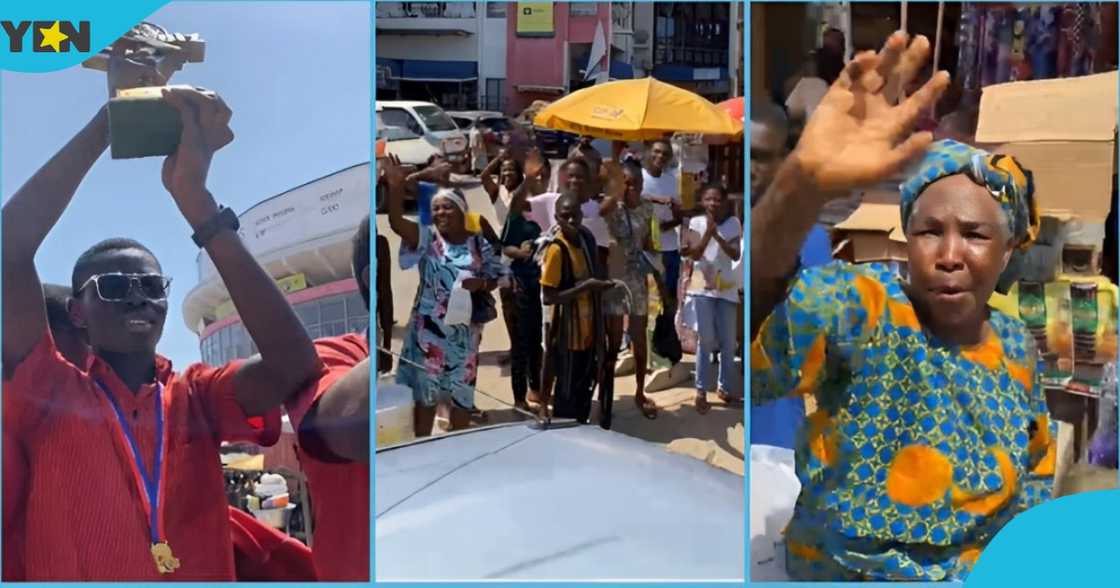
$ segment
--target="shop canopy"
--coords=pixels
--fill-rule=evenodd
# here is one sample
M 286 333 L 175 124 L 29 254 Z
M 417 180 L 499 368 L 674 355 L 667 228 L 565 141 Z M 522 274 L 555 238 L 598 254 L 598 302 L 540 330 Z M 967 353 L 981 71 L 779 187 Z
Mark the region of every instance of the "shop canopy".
M 424 60 L 377 58 L 378 67 L 388 69 L 392 78 L 403 81 L 424 82 L 466 82 L 478 80 L 477 62 L 472 61 Z

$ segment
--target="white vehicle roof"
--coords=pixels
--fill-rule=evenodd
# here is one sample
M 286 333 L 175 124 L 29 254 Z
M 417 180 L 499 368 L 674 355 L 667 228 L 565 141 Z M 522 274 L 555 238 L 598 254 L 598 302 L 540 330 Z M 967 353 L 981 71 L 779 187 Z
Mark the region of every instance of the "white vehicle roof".
M 378 100 L 377 105 L 379 110 L 383 107 L 414 108 L 424 106 L 433 106 L 437 107 L 439 106 L 431 102 L 417 101 L 388 101 Z
M 591 425 L 574 426 L 555 423 L 547 429 L 521 422 L 465 431 L 379 450 L 376 456 L 376 500 L 375 531 L 377 581 L 514 579 L 527 580 L 740 580 L 745 577 L 744 478 L 691 457 L 670 453 L 662 446 Z

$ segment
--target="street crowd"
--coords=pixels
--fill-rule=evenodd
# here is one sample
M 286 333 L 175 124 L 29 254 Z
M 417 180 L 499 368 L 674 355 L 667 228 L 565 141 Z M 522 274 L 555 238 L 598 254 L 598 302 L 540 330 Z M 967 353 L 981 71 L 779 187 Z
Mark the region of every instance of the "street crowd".
M 453 178 L 454 164 L 434 155 L 424 169 L 408 173 L 392 155 L 378 162 L 378 189 L 386 191 L 390 229 L 401 237 L 400 268 L 390 268 L 388 239 L 378 235 L 379 275 L 415 268 L 421 276 L 395 374 L 397 383 L 410 388 L 415 402 L 415 431 L 418 436 L 466 427 L 480 416 L 475 404 L 481 339 L 485 325 L 498 317 L 496 289 L 510 341 L 510 384 L 516 409 L 526 414 L 591 422 L 594 396 L 598 390 L 597 423 L 610 429 L 616 377 L 632 366 L 637 388 L 633 399 L 641 416 L 656 420 L 660 408 L 646 391 L 650 346 L 672 364 L 666 377 L 678 385 L 689 379 L 682 358 L 680 333 L 691 333 L 697 338 L 694 407 L 701 415 L 711 408 L 709 393 L 728 405 L 741 406 L 743 392 L 737 322 L 742 301 L 742 226 L 723 183 L 708 183 L 696 191 L 690 209 L 682 204 L 680 179 L 673 167 L 674 149 L 668 138 L 647 142 L 639 153 L 616 141 L 609 156 L 598 151 L 584 136 L 557 165 L 534 148 L 505 148 L 489 161 L 479 152 L 472 162 L 499 224 L 495 228 L 479 210 L 472 210 L 460 183 Z M 378 294 L 378 306 L 392 295 L 388 279 Z M 417 201 L 416 218 L 405 215 L 406 200 Z M 383 327 L 379 346 L 388 349 L 389 330 Z M 629 360 L 619 361 L 624 347 L 630 350 Z M 650 304 L 655 291 L 661 308 Z

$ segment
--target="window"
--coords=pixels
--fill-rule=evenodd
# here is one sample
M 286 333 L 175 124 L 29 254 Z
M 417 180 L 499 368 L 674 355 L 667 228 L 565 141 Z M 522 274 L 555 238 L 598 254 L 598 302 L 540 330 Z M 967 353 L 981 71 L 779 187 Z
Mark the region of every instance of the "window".
M 598 3 L 592 2 L 573 2 L 569 4 L 569 16 L 598 16 Z
M 432 132 L 452 131 L 457 129 L 456 125 L 451 119 L 443 110 L 436 106 L 419 106 L 414 109 L 426 127 Z
M 505 78 L 487 78 L 485 84 L 486 109 L 500 111 L 504 111 L 504 100 L 503 91 L 505 82 Z
M 342 298 L 334 298 L 320 301 L 320 309 L 321 321 L 325 323 L 332 321 L 344 320 L 345 316 L 345 300 Z
M 507 2 L 486 2 L 487 16 L 489 18 L 507 18 Z
M 301 322 L 306 326 L 317 324 L 320 322 L 319 313 L 319 307 L 317 302 L 314 301 L 295 305 L 294 309 Z
M 403 139 L 412 139 L 420 137 L 419 127 L 408 113 L 399 109 L 389 109 L 385 112 L 377 112 L 377 132 L 378 138 L 386 137 L 390 140 Z M 387 130 L 391 128 L 395 130 L 391 133 Z M 412 128 L 409 127 L 409 122 L 412 122 Z M 405 118 L 399 116 L 402 112 Z
M 356 292 L 346 297 L 346 310 L 347 316 L 354 317 L 368 316 L 369 311 L 364 300 L 359 292 Z
M 369 323 L 368 316 L 364 317 L 358 317 L 350 318 L 347 329 L 348 332 L 357 333 L 361 333 L 368 327 Z
M 406 110 L 398 108 L 384 108 L 380 114 L 380 120 L 384 122 L 386 126 L 397 127 L 405 129 L 416 136 L 422 136 L 425 132 L 416 119 Z
M 353 292 L 331 296 L 294 305 L 294 310 L 311 338 L 338 336 L 348 333 L 362 333 L 369 324 L 369 312 L 359 292 Z M 203 361 L 213 366 L 219 366 L 235 359 L 245 359 L 259 352 L 247 331 L 241 323 L 236 323 L 218 330 L 199 343 Z

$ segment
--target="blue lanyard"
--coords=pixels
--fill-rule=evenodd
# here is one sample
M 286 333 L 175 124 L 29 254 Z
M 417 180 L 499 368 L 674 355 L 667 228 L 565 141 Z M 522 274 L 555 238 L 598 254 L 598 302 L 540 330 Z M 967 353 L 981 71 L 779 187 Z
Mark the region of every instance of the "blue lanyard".
M 142 486 L 141 490 L 147 498 L 150 532 L 151 539 L 153 544 L 161 542 L 159 522 L 161 471 L 164 455 L 164 414 L 162 399 L 164 387 L 157 380 L 157 389 L 155 394 L 156 422 L 156 445 L 154 467 L 150 473 L 145 469 L 143 459 L 134 435 L 122 410 L 113 396 L 100 381 L 95 380 L 96 385 L 108 400 L 113 409 L 121 431 L 126 440 L 133 459 L 132 467 L 134 480 L 139 479 L 138 484 Z

